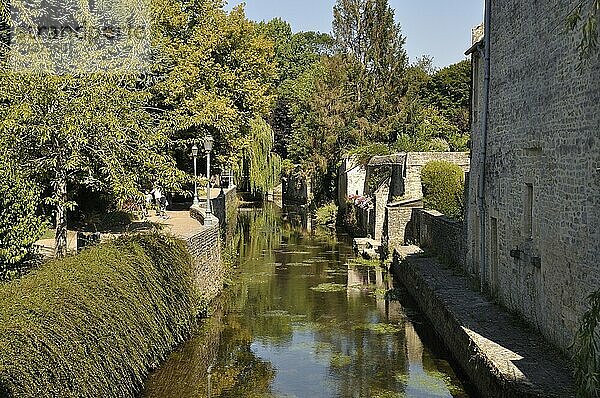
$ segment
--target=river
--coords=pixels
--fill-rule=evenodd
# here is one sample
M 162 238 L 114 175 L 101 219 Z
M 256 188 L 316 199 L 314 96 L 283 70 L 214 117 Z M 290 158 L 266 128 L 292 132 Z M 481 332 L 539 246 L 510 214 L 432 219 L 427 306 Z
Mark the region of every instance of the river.
M 446 353 L 427 322 L 402 288 L 395 285 L 385 270 L 354 258 L 350 239 L 322 230 L 310 231 L 295 214 L 282 213 L 274 207 L 267 206 L 263 209 L 240 209 L 232 246 L 239 254 L 240 262 L 230 287 L 226 289 L 210 318 L 202 322 L 193 338 L 172 354 L 158 370 L 151 375 L 141 396 L 145 398 L 229 397 L 471 397 L 469 387 L 451 364 Z

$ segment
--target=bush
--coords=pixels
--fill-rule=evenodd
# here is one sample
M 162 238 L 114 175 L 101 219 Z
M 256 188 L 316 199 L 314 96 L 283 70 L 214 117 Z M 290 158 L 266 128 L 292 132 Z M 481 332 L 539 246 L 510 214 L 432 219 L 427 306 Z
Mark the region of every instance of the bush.
M 434 161 L 427 164 L 423 167 L 421 176 L 423 189 L 424 199 L 423 199 L 425 208 L 436 210 L 451 218 L 458 219 L 462 219 L 464 211 L 464 202 L 463 198 L 465 186 L 464 173 L 462 169 L 457 165 L 444 161 Z
M 198 295 L 192 280 L 191 259 L 184 242 L 155 234 L 125 237 L 90 249 L 76 256 L 51 262 L 21 279 L 0 286 L 0 397 L 135 397 L 149 371 L 157 366 L 174 348 L 188 337 L 194 322 Z
M 317 209 L 316 214 L 316 224 L 324 226 L 331 226 L 329 227 L 335 226 L 337 218 L 338 211 L 338 207 L 332 202 Z
M 594 398 L 600 396 L 600 289 L 588 297 L 588 308 L 581 319 L 581 323 L 575 337 L 575 341 L 571 348 L 574 352 L 573 359 L 575 370 L 575 376 L 578 396 Z
M 7 279 L 20 271 L 32 257 L 34 253 L 33 245 L 46 231 L 47 225 L 41 217 L 35 213 L 40 202 L 39 190 L 36 185 L 20 173 L 16 167 L 0 157 L 0 174 L 4 176 L 0 180 L 0 279 Z

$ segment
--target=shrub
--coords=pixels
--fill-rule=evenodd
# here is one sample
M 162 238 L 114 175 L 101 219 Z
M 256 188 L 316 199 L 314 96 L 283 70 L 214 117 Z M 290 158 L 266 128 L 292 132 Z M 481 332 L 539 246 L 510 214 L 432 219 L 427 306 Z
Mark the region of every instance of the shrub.
M 575 374 L 578 396 L 594 398 L 600 396 L 600 289 L 588 297 L 589 307 L 582 317 L 580 326 L 576 334 L 575 341 L 571 349 L 574 351 L 573 360 L 575 367 Z
M 316 224 L 324 226 L 335 226 L 337 218 L 338 211 L 338 207 L 332 202 L 317 209 L 316 214 Z
M 0 286 L 0 396 L 15 397 L 134 397 L 140 389 L 149 370 L 157 366 L 174 348 L 188 337 L 194 320 L 198 296 L 192 280 L 191 259 L 184 242 L 155 234 L 122 238 L 90 249 L 76 256 L 51 262 L 21 279 Z
M 39 190 L 36 185 L 19 172 L 17 168 L 0 156 L 0 173 L 3 177 L 0 181 L 0 279 L 6 279 L 19 272 L 34 255 L 33 245 L 46 231 L 47 225 L 41 217 L 35 213 L 40 202 Z
M 464 203 L 463 197 L 465 184 L 464 179 L 464 172 L 459 166 L 445 161 L 434 161 L 427 164 L 423 167 L 421 176 L 423 189 L 424 199 L 423 199 L 425 208 L 436 210 L 451 218 L 458 219 L 463 219 Z

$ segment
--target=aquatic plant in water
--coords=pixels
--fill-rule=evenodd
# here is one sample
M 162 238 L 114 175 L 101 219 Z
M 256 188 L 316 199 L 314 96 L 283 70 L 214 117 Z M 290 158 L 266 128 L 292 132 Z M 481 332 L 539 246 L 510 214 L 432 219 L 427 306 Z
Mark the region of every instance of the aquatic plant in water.
M 311 287 L 310 289 L 314 291 L 321 292 L 337 292 L 346 291 L 347 288 L 346 285 L 334 283 L 323 283 L 315 287 Z

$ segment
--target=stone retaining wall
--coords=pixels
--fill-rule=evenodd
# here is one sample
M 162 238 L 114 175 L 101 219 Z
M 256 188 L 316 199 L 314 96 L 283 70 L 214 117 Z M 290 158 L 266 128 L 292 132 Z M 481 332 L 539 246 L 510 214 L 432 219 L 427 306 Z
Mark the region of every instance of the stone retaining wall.
M 445 261 L 463 268 L 465 267 L 465 236 L 462 222 L 450 219 L 445 216 L 441 213 L 433 210 L 416 209 L 412 209 L 411 218 L 407 225 L 405 235 L 405 243 L 412 243 L 424 249 L 433 251 Z M 406 217 L 405 212 L 400 215 Z
M 188 249 L 194 260 L 194 277 L 198 287 L 206 300 L 212 300 L 223 290 L 224 282 L 225 272 L 221 258 L 221 247 L 220 226 L 218 224 L 208 227 L 203 227 L 193 234 L 186 238 Z M 203 220 L 203 215 L 197 208 L 191 207 L 190 212 L 192 217 L 199 220 Z
M 436 332 L 457 362 L 483 397 L 499 398 L 518 397 L 574 397 L 574 384 L 567 361 L 538 335 L 512 315 L 469 289 L 467 277 L 459 276 L 451 267 L 442 271 L 443 265 L 431 258 L 421 258 L 414 249 L 405 247 L 402 254 L 394 250 L 392 273 L 402 283 L 432 324 Z
M 219 195 L 211 200 L 212 209 L 213 213 L 219 220 L 220 226 L 225 226 L 230 223 L 235 214 L 237 207 L 237 189 L 238 188 L 234 187 L 229 189 L 223 189 Z
M 423 206 L 422 200 L 408 200 L 401 202 L 388 204 L 385 210 L 384 239 L 387 243 L 387 246 L 391 249 L 410 243 L 410 236 L 407 236 L 407 229 L 410 230 L 409 224 L 412 219 L 413 210 L 422 208 Z

